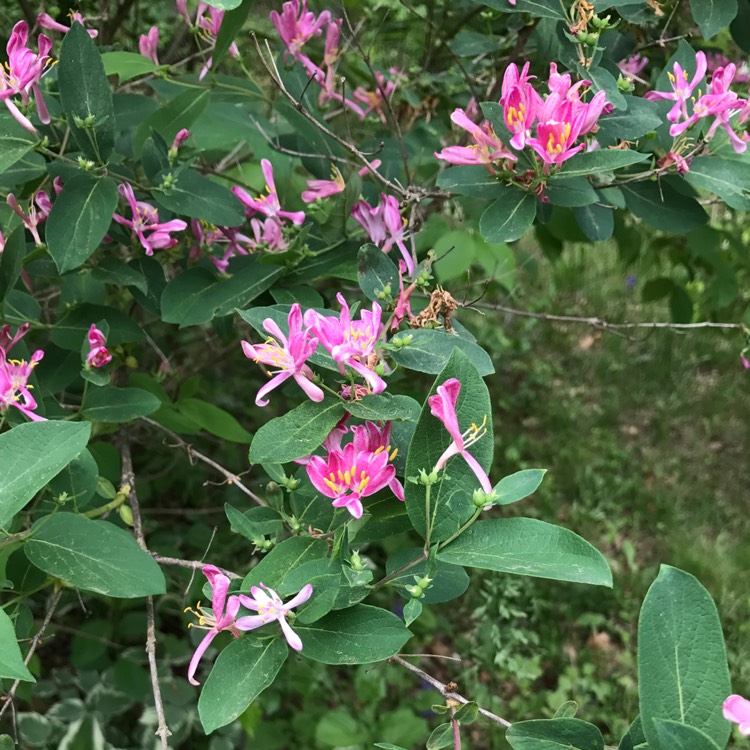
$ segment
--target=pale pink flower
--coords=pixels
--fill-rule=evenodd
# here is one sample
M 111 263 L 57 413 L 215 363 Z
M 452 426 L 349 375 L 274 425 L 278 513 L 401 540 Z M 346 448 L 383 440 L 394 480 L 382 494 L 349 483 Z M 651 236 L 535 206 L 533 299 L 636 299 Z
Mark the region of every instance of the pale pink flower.
M 724 718 L 731 722 L 738 724 L 740 733 L 746 736 L 750 736 L 750 701 L 739 695 L 734 694 L 727 697 L 723 704 L 723 714 Z
M 152 61 L 155 65 L 159 65 L 158 53 L 159 37 L 159 30 L 157 26 L 152 26 L 146 35 L 140 35 L 139 40 L 139 51 L 141 55 Z
M 93 324 L 90 327 L 88 334 L 89 352 L 86 359 L 86 363 L 87 367 L 99 368 L 105 366 L 113 359 L 106 345 L 106 338 L 102 331 Z
M 12 405 L 33 421 L 44 421 L 43 417 L 36 415 L 34 412 L 38 406 L 31 393 L 32 386 L 28 382 L 33 370 L 44 355 L 43 350 L 38 350 L 33 353 L 29 361 L 14 359 L 9 359 L 7 355 L 17 342 L 24 337 L 30 327 L 28 322 L 18 328 L 14 336 L 10 336 L 10 326 L 6 325 L 0 329 L 0 414 L 5 414 Z
M 284 226 L 278 218 L 270 217 L 264 220 L 260 220 L 256 218 L 251 219 L 250 224 L 254 239 L 253 246 L 256 249 L 262 249 L 274 253 L 282 252 L 288 249 L 289 244 L 284 234 Z
M 309 323 L 303 326 L 303 319 L 299 303 L 294 303 L 291 308 L 288 317 L 288 336 L 284 334 L 276 323 L 270 318 L 263 320 L 263 328 L 275 338 L 270 338 L 263 344 L 253 345 L 246 341 L 241 342 L 244 355 L 257 362 L 276 368 L 269 373 L 274 377 L 258 391 L 255 401 L 256 405 L 262 407 L 269 403 L 265 396 L 289 378 L 293 378 L 311 400 L 319 403 L 324 397 L 323 390 L 312 382 L 313 374 L 306 362 L 315 351 L 319 340 L 311 336 Z
M 382 308 L 374 301 L 371 311 L 365 310 L 361 311 L 359 320 L 351 320 L 349 305 L 340 293 L 336 297 L 342 307 L 339 317 L 325 316 L 314 310 L 307 310 L 304 317 L 305 321 L 320 343 L 338 364 L 343 375 L 346 365 L 363 377 L 375 394 L 385 391 L 386 383 L 372 368 L 377 361 L 376 346 L 384 328 L 381 322 Z
M 407 267 L 404 261 L 399 261 L 399 292 L 393 314 L 393 321 L 391 325 L 391 331 L 396 330 L 404 319 L 411 320 L 412 314 L 410 304 L 410 297 L 416 288 L 414 284 L 410 284 L 408 288 L 404 289 L 404 277 L 407 273 Z
M 647 66 L 649 62 L 648 58 L 637 53 L 627 58 L 620 61 L 617 65 L 622 74 L 628 79 L 642 81 L 639 75 Z
M 292 610 L 309 600 L 313 592 L 312 584 L 306 584 L 289 602 L 285 603 L 274 590 L 261 583 L 259 588 L 254 586 L 250 588 L 251 597 L 240 593 L 239 598 L 242 606 L 258 613 L 258 615 L 244 616 L 237 619 L 236 626 L 240 631 L 250 631 L 277 620 L 289 646 L 296 651 L 301 651 L 303 647 L 302 641 L 298 635 L 289 625 L 286 618 Z
M 383 105 L 385 101 L 390 99 L 404 76 L 395 66 L 389 69 L 391 79 L 386 82 L 384 74 L 379 71 L 375 71 L 375 89 L 371 91 L 360 86 L 353 91 L 353 99 L 365 105 L 363 109 L 352 103 L 347 104 L 362 119 L 372 112 L 376 112 L 383 123 L 387 123 L 387 119 L 383 110 Z
M 28 118 L 24 116 L 10 97 L 20 96 L 23 107 L 28 105 L 30 92 L 34 94 L 38 115 L 42 123 L 46 124 L 50 122 L 50 116 L 38 85 L 47 66 L 51 59 L 49 55 L 52 45 L 51 39 L 43 34 L 39 34 L 37 39 L 38 53 L 34 53 L 27 45 L 28 39 L 28 24 L 24 21 L 19 21 L 13 28 L 7 45 L 8 61 L 5 65 L 0 65 L 0 100 L 3 100 L 11 115 L 28 131 L 36 134 L 36 130 Z
M 309 58 L 301 52 L 303 46 L 314 36 L 320 36 L 325 25 L 331 21 L 331 13 L 327 10 L 323 11 L 317 18 L 313 12 L 307 10 L 307 0 L 291 0 L 283 3 L 281 15 L 276 10 L 270 12 L 270 18 L 286 47 L 287 53 L 303 63 L 310 63 Z
M 37 22 L 41 27 L 45 29 L 62 33 L 67 33 L 75 22 L 79 23 L 85 28 L 86 24 L 85 20 L 81 13 L 77 11 L 71 11 L 68 15 L 71 22 L 71 26 L 67 26 L 56 21 L 48 13 L 42 13 L 38 15 Z M 85 29 L 91 38 L 96 38 L 99 32 L 95 29 Z
M 46 191 L 38 190 L 30 201 L 28 214 L 25 213 L 19 204 L 13 193 L 9 193 L 6 200 L 8 205 L 21 219 L 25 227 L 31 234 L 37 246 L 43 245 L 38 229 L 39 225 L 45 222 L 52 207 L 52 203 Z
M 304 222 L 305 216 L 304 212 L 289 212 L 281 210 L 278 194 L 276 190 L 272 164 L 266 159 L 261 159 L 261 169 L 266 181 L 266 194 L 255 198 L 242 188 L 238 186 L 233 187 L 232 191 L 245 206 L 246 214 L 251 217 L 254 213 L 259 213 L 272 218 L 288 218 L 296 225 L 300 225 Z
M 188 672 L 188 679 L 191 684 L 196 686 L 200 684 L 194 677 L 199 663 L 203 655 L 217 635 L 224 630 L 228 630 L 236 638 L 240 636 L 236 625 L 236 619 L 240 606 L 240 601 L 238 595 L 227 596 L 230 583 L 230 579 L 213 565 L 206 565 L 201 569 L 209 582 L 212 592 L 212 601 L 210 610 L 205 609 L 198 603 L 194 611 L 190 608 L 184 610 L 190 612 L 198 618 L 198 625 L 192 623 L 188 626 L 208 631 L 198 646 L 190 662 Z
M 210 48 L 215 45 L 224 16 L 224 11 L 210 6 L 202 0 L 198 3 L 194 21 L 187 12 L 187 0 L 176 0 L 176 8 L 185 21 L 187 25 L 197 36 L 209 42 Z M 199 74 L 199 80 L 203 79 L 212 66 L 212 60 L 210 56 Z M 228 50 L 228 54 L 234 58 L 239 57 L 239 49 L 233 41 Z
M 388 196 L 382 193 L 380 205 L 374 207 L 364 200 L 358 201 L 354 206 L 351 213 L 352 217 L 365 229 L 372 243 L 378 246 L 385 253 L 389 253 L 394 245 L 400 250 L 410 275 L 414 272 L 414 261 L 411 254 L 404 241 L 405 237 L 406 223 L 401 217 L 398 200 L 395 196 Z
M 517 157 L 507 149 L 497 136 L 489 122 L 485 121 L 478 125 L 471 120 L 460 107 L 451 114 L 451 120 L 470 134 L 473 142 L 470 146 L 450 146 L 434 154 L 436 158 L 455 165 L 482 165 L 489 166 L 494 162 L 503 160 L 516 161 Z
M 376 493 L 390 484 L 395 477 L 395 468 L 389 461 L 389 454 L 384 449 L 377 453 L 367 450 L 361 450 L 353 441 L 339 451 L 332 451 L 325 458 L 318 456 L 311 456 L 306 468 L 309 479 L 317 490 L 333 500 L 332 505 L 337 508 L 345 508 L 356 519 L 362 518 L 363 512 L 362 498 Z
M 181 146 L 190 136 L 190 131 L 182 127 L 175 136 L 172 144 L 170 148 L 170 151 L 176 152 Z
M 741 362 L 744 368 L 746 369 L 750 369 L 750 360 L 748 360 L 744 353 L 741 353 L 740 358 L 741 358 Z
M 129 184 L 123 183 L 118 186 L 118 192 L 128 203 L 131 210 L 132 218 L 128 219 L 116 213 L 113 217 L 114 221 L 129 228 L 144 248 L 148 256 L 153 255 L 154 249 L 168 249 L 177 244 L 178 240 L 171 236 L 171 232 L 181 232 L 187 228 L 186 222 L 178 219 L 160 223 L 157 209 L 149 203 L 136 201 L 133 189 Z
M 483 491 L 488 494 L 492 492 L 492 485 L 487 474 L 476 459 L 467 449 L 473 445 L 486 434 L 486 417 L 480 425 L 472 424 L 466 432 L 461 432 L 456 411 L 456 403 L 461 387 L 461 382 L 452 377 L 436 388 L 436 394 L 427 398 L 432 414 L 442 422 L 452 439 L 451 445 L 445 450 L 436 463 L 435 470 L 441 470 L 452 456 L 459 455 L 463 457 L 479 481 Z
M 341 173 L 335 165 L 332 166 L 331 180 L 307 180 L 308 189 L 301 194 L 301 197 L 304 202 L 309 203 L 343 192 L 346 186 L 346 184 Z
M 673 72 L 668 72 L 667 74 L 673 89 L 673 92 L 649 91 L 643 97 L 653 101 L 662 100 L 672 100 L 674 104 L 668 113 L 667 118 L 670 122 L 675 123 L 682 119 L 688 119 L 687 103 L 691 98 L 695 90 L 705 75 L 707 68 L 707 60 L 704 52 L 700 51 L 696 54 L 695 62 L 696 68 L 693 78 L 689 79 L 688 72 L 681 67 L 679 63 L 674 63 Z

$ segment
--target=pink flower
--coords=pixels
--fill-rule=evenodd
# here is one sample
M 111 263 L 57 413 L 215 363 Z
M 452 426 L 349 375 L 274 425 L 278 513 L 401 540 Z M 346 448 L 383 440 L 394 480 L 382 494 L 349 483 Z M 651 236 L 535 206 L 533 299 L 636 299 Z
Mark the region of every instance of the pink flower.
M 360 225 L 364 228 L 372 242 L 381 248 L 384 253 L 389 253 L 394 244 L 399 248 L 410 275 L 414 272 L 414 261 L 410 252 L 404 243 L 406 223 L 401 217 L 398 200 L 393 196 L 387 196 L 383 193 L 381 197 L 381 203 L 375 208 L 364 200 L 357 202 L 353 208 L 351 214 Z
M 330 21 L 327 27 L 323 62 L 326 68 L 325 73 L 319 68 L 313 64 L 307 65 L 303 62 L 309 75 L 312 75 L 321 86 L 321 90 L 318 101 L 321 106 L 331 99 L 343 101 L 343 97 L 336 92 L 335 72 L 339 54 L 339 46 L 340 30 L 343 19 Z
M 152 26 L 146 35 L 140 35 L 139 40 L 139 50 L 140 54 L 152 61 L 155 65 L 159 65 L 158 54 L 157 54 L 159 42 L 159 30 L 157 26 Z
M 314 36 L 319 36 L 322 32 L 322 28 L 331 21 L 331 15 L 329 11 L 324 11 L 316 18 L 314 13 L 307 10 L 307 0 L 291 0 L 282 4 L 282 12 L 271 11 L 270 17 L 287 49 L 287 54 L 291 54 L 294 58 L 304 62 L 311 62 L 301 51 L 302 47 Z
M 470 428 L 462 433 L 460 429 L 456 409 L 456 403 L 461 388 L 461 384 L 455 377 L 447 380 L 436 389 L 436 394 L 428 398 L 428 402 L 433 415 L 441 421 L 453 440 L 451 444 L 443 453 L 438 460 L 435 469 L 440 471 L 452 456 L 459 455 L 463 457 L 479 481 L 483 491 L 488 494 L 492 492 L 492 485 L 487 474 L 474 457 L 469 453 L 468 449 L 486 434 L 486 417 L 480 425 L 472 424 Z
M 304 317 L 305 321 L 321 344 L 338 364 L 341 372 L 345 372 L 346 365 L 362 376 L 375 394 L 380 393 L 386 389 L 386 382 L 372 369 L 377 361 L 376 346 L 384 328 L 381 322 L 382 308 L 374 301 L 372 311 L 362 310 L 359 320 L 351 320 L 349 305 L 340 293 L 336 297 L 342 307 L 339 317 L 325 316 L 313 310 L 307 310 Z
M 105 366 L 113 359 L 106 346 L 106 338 L 102 332 L 93 323 L 90 327 L 88 334 L 89 352 L 86 359 L 86 363 L 87 367 L 99 368 Z
M 175 136 L 172 144 L 170 148 L 170 151 L 176 152 L 181 146 L 190 136 L 190 131 L 182 127 Z
M 523 149 L 531 127 L 542 104 L 541 96 L 534 89 L 529 82 L 534 77 L 527 74 L 531 63 L 526 62 L 521 72 L 513 62 L 506 69 L 504 74 L 500 102 L 504 111 L 505 124 L 510 132 L 515 134 L 510 142 L 513 147 L 519 150 Z
M 451 114 L 451 120 L 470 134 L 473 142 L 470 146 L 451 146 L 433 154 L 436 158 L 455 165 L 489 165 L 496 161 L 507 160 L 516 161 L 517 157 L 509 151 L 496 135 L 489 121 L 484 121 L 479 125 L 473 122 L 462 109 L 458 108 Z
M 274 621 L 278 622 L 289 646 L 297 651 L 301 651 L 303 647 L 301 639 L 289 625 L 286 618 L 293 609 L 309 600 L 313 592 L 312 584 L 306 584 L 286 605 L 274 590 L 260 583 L 260 587 L 250 587 L 251 598 L 240 593 L 239 599 L 243 607 L 259 613 L 257 615 L 245 616 L 237 619 L 236 625 L 239 630 L 246 631 L 253 630 Z
M 412 315 L 410 304 L 410 297 L 416 288 L 414 284 L 410 285 L 405 291 L 404 286 L 404 277 L 407 271 L 406 265 L 403 261 L 399 261 L 399 292 L 393 314 L 393 321 L 391 325 L 391 331 L 396 330 L 400 325 L 404 318 L 411 319 Z
M 738 724 L 740 733 L 746 736 L 750 736 L 750 701 L 739 695 L 733 694 L 726 699 L 723 704 L 723 714 L 724 718 L 731 722 Z
M 37 246 L 43 245 L 37 226 L 45 222 L 52 207 L 52 203 L 47 193 L 40 190 L 35 193 L 30 203 L 28 215 L 23 211 L 13 193 L 9 193 L 6 200 L 8 205 L 21 219 L 25 227 L 31 234 Z
M 33 370 L 45 354 L 40 349 L 33 353 L 29 362 L 24 360 L 8 359 L 7 355 L 16 343 L 26 335 L 30 325 L 26 323 L 18 328 L 15 335 L 11 337 L 10 332 L 10 326 L 0 327 L 0 413 L 5 414 L 10 406 L 15 407 L 31 420 L 44 422 L 44 418 L 33 413 L 38 405 L 30 392 L 32 387 L 28 382 Z
M 359 108 L 356 104 L 348 103 L 349 107 L 358 113 L 359 118 L 363 119 L 372 112 L 376 112 L 383 123 L 387 123 L 387 119 L 383 110 L 383 103 L 391 97 L 403 77 L 403 73 L 393 66 L 389 71 L 392 79 L 386 82 L 383 73 L 379 71 L 375 72 L 376 85 L 374 91 L 369 91 L 360 86 L 353 91 L 353 99 L 364 104 L 365 108 Z
M 356 519 L 362 518 L 363 510 L 361 498 L 374 494 L 390 484 L 395 477 L 395 467 L 389 463 L 389 455 L 384 449 L 377 453 L 367 450 L 362 450 L 353 442 L 348 444 L 340 451 L 331 451 L 325 459 L 319 456 L 311 456 L 305 469 L 312 484 L 324 495 L 333 499 L 332 505 L 337 508 L 343 507 Z
M 746 369 L 750 369 L 750 362 L 747 358 L 744 353 L 741 353 L 740 358 L 741 358 L 741 362 L 744 368 Z
M 693 92 L 705 75 L 707 66 L 706 54 L 700 51 L 696 55 L 696 70 L 692 80 L 688 80 L 688 72 L 681 67 L 679 63 L 675 63 L 673 68 L 674 72 L 668 72 L 667 74 L 673 88 L 673 92 L 649 91 L 643 97 L 653 101 L 662 100 L 670 100 L 675 102 L 673 106 L 668 113 L 667 118 L 670 122 L 675 123 L 682 118 L 688 118 L 687 103 L 692 96 Z
M 638 76 L 648 64 L 649 59 L 637 53 L 617 63 L 619 69 L 626 78 L 633 80 L 642 80 Z
M 332 168 L 331 180 L 307 180 L 308 189 L 301 194 L 301 197 L 304 202 L 309 203 L 343 192 L 346 186 L 344 179 L 335 164 Z
M 262 195 L 255 199 L 242 188 L 238 186 L 233 187 L 232 191 L 245 206 L 247 215 L 251 216 L 255 213 L 260 213 L 271 218 L 288 218 L 296 225 L 300 225 L 304 222 L 305 216 L 304 212 L 289 212 L 281 210 L 278 194 L 276 190 L 272 164 L 266 159 L 261 159 L 261 168 L 266 181 L 266 195 Z
M 228 630 L 236 638 L 240 636 L 236 624 L 236 619 L 240 606 L 240 600 L 238 596 L 234 595 L 227 597 L 230 579 L 214 566 L 206 565 L 201 569 L 209 582 L 212 592 L 212 602 L 210 610 L 203 609 L 199 602 L 194 610 L 189 608 L 185 610 L 190 612 L 198 618 L 198 625 L 191 623 L 188 627 L 194 627 L 208 631 L 198 646 L 190 662 L 188 672 L 188 679 L 191 684 L 196 686 L 200 684 L 194 677 L 199 663 L 203 655 L 214 639 L 223 630 Z
M 732 64 L 729 58 L 723 54 L 716 52 L 706 52 L 707 64 L 707 72 L 713 73 L 721 68 L 725 68 Z M 738 84 L 745 84 L 750 82 L 750 69 L 747 62 L 742 62 L 737 69 L 734 82 Z
M 368 420 L 364 425 L 356 425 L 351 428 L 354 437 L 352 441 L 356 449 L 362 453 L 369 452 L 377 455 L 383 452 L 388 456 L 389 463 L 393 461 L 398 453 L 398 449 L 391 450 L 392 423 L 388 421 L 381 426 Z M 404 488 L 394 472 L 393 478 L 388 483 L 389 488 L 399 501 L 404 501 Z
M 41 27 L 45 29 L 62 33 L 66 33 L 70 30 L 71 26 L 66 26 L 54 20 L 51 16 L 46 13 L 40 13 L 37 18 L 37 22 Z M 85 20 L 81 13 L 77 11 L 72 11 L 68 14 L 72 24 L 78 22 L 85 28 Z M 91 38 L 96 38 L 99 32 L 95 29 L 85 29 Z
M 575 141 L 580 133 L 583 122 L 584 111 L 575 112 L 573 103 L 568 100 L 562 100 L 558 94 L 552 93 L 547 97 L 541 110 L 536 128 L 536 137 L 530 138 L 526 141 L 547 165 L 558 165 L 579 152 L 584 148 L 585 144 L 574 145 Z
M 30 91 L 34 94 L 38 114 L 42 123 L 46 124 L 50 122 L 50 116 L 38 86 L 44 71 L 51 59 L 48 55 L 52 45 L 51 39 L 44 34 L 40 34 L 37 39 L 38 53 L 34 53 L 27 45 L 28 39 L 28 24 L 24 21 L 20 21 L 14 26 L 7 45 L 8 61 L 4 66 L 0 66 L 0 100 L 3 100 L 10 113 L 23 127 L 31 132 L 36 133 L 34 126 L 21 112 L 11 98 L 18 95 L 24 107 L 28 105 Z
M 168 249 L 177 244 L 178 240 L 172 237 L 170 233 L 184 231 L 187 227 L 186 221 L 175 219 L 164 223 L 160 223 L 157 209 L 149 203 L 136 201 L 133 189 L 129 184 L 123 183 L 118 186 L 118 192 L 128 202 L 133 218 L 129 220 L 116 213 L 113 217 L 114 221 L 131 229 L 149 256 L 153 255 L 154 249 Z
M 265 344 L 253 345 L 246 341 L 241 342 L 244 355 L 255 361 L 277 368 L 269 373 L 274 375 L 271 380 L 258 391 L 255 401 L 257 406 L 266 406 L 270 402 L 264 397 L 292 376 L 310 399 L 316 402 L 322 401 L 325 393 L 312 382 L 313 374 L 306 362 L 317 348 L 318 339 L 310 336 L 310 326 L 304 327 L 300 304 L 295 302 L 291 308 L 288 317 L 288 337 L 284 334 L 276 323 L 270 318 L 263 320 L 263 327 L 276 339 L 270 338 Z
M 176 8 L 185 21 L 188 27 L 200 38 L 208 41 L 212 48 L 215 44 L 224 16 L 224 11 L 215 8 L 200 0 L 197 6 L 195 20 L 191 20 L 187 10 L 187 0 L 176 0 Z M 212 58 L 209 57 L 199 75 L 199 80 L 203 79 L 212 66 Z M 235 59 L 239 56 L 239 49 L 233 41 L 228 50 L 228 54 Z

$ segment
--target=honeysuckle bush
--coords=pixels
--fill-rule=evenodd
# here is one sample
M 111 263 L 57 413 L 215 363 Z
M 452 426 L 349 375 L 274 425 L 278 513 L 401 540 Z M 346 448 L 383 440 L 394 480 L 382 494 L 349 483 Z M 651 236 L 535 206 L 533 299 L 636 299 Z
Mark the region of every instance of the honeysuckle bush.
M 170 596 L 163 569 L 182 565 L 205 576 L 204 596 L 185 610 L 181 640 L 185 683 L 199 689 L 198 718 L 209 735 L 239 720 L 294 658 L 338 667 L 391 661 L 426 676 L 407 656 L 413 628 L 430 605 L 461 599 L 473 568 L 607 588 L 614 582 L 606 559 L 575 531 L 505 510 L 536 492 L 546 472 L 530 468 L 499 478 L 493 470 L 493 409 L 486 382 L 501 365 L 464 324 L 463 277 L 469 268 L 483 269 L 485 293 L 513 287 L 513 241 L 532 236 L 551 257 L 568 243 L 616 241 L 625 259 L 666 250 L 661 273 L 643 287 L 647 299 L 668 298 L 676 322 L 691 322 L 696 310 L 719 319 L 743 315 L 742 214 L 750 199 L 748 72 L 737 47 L 747 46 L 750 4 L 726 0 L 678 5 L 500 0 L 408 7 L 394 19 L 409 18 L 427 58 L 422 66 L 396 49 L 371 49 L 377 34 L 400 34 L 380 7 L 311 9 L 296 0 L 271 9 L 219 0 L 193 7 L 178 1 L 167 24 L 142 29 L 138 43 L 99 44 L 109 21 L 75 13 L 60 20 L 40 10 L 35 29 L 21 19 L 13 27 L 0 77 L 0 187 L 7 197 L 0 239 L 0 582 L 0 671 L 8 714 L 27 684 L 49 673 L 35 653 L 62 597 L 145 599 L 154 714 L 144 721 L 168 747 L 154 629 L 154 597 Z M 644 601 L 638 628 L 640 710 L 620 748 L 724 748 L 733 722 L 750 734 L 748 703 L 732 693 L 719 616 L 707 591 L 690 574 L 664 565 Z M 159 554 L 159 519 L 151 516 L 138 450 L 161 450 L 164 436 L 244 493 L 249 510 L 230 503 L 204 564 Z M 489 713 L 449 685 L 433 681 L 445 698 L 433 708 L 444 720 L 426 741 L 429 748 L 460 747 L 462 727 L 488 718 L 514 749 L 537 750 L 560 744 L 585 750 L 605 747 L 596 719 L 563 705 L 556 716 L 517 721 Z M 71 719 L 65 742 L 118 742 L 94 713 Z M 210 556 L 234 533 L 244 540 L 232 570 L 214 565 Z M 194 40 L 189 55 L 174 60 L 167 41 L 180 24 Z M 242 446 L 246 456 L 229 468 L 222 464 L 225 443 Z M 30 642 L 17 637 L 27 626 L 32 604 L 42 625 Z

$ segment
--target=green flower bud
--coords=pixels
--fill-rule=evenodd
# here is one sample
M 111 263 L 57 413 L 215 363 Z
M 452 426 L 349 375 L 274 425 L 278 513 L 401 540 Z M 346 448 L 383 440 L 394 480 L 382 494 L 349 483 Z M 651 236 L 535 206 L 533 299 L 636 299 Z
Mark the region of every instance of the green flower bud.
M 281 481 L 282 486 L 284 486 L 287 490 L 291 492 L 296 490 L 300 487 L 300 482 L 297 478 L 285 476 Z
M 426 576 L 417 581 L 417 586 L 424 591 L 431 587 L 432 579 Z
M 406 590 L 413 598 L 418 599 L 424 596 L 424 592 L 417 584 L 412 586 L 406 586 Z
M 352 567 L 355 571 L 362 571 L 364 568 L 361 558 L 357 551 L 353 551 L 350 557 L 350 563 Z
M 487 493 L 480 489 L 474 490 L 473 499 L 473 503 L 476 508 L 480 508 L 492 504 L 497 497 L 496 493 L 494 491 Z
M 130 506 L 126 504 L 121 504 L 118 509 L 118 512 L 121 519 L 125 524 L 131 527 L 133 526 L 133 514 L 132 510 Z

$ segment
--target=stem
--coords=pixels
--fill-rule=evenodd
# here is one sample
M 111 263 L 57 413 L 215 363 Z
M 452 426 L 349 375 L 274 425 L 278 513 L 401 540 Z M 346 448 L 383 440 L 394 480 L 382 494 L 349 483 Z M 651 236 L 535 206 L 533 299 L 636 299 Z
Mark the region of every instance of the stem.
M 85 517 L 91 519 L 101 516 L 108 512 L 116 509 L 122 505 L 127 500 L 131 490 L 130 484 L 124 484 L 115 496 L 115 498 L 106 504 L 88 511 L 82 514 Z
M 455 708 L 451 707 L 450 714 L 451 712 L 451 720 L 453 732 L 453 736 L 454 750 L 461 750 L 460 723 L 453 718 L 455 715 Z
M 426 560 L 428 556 L 428 552 L 426 549 L 422 554 L 412 560 L 384 577 L 373 585 L 373 590 L 376 590 L 384 586 L 402 573 L 412 568 L 424 560 Z
M 439 549 L 443 549 L 445 547 L 458 537 L 475 522 L 481 513 L 482 511 L 482 507 L 476 509 L 474 514 L 467 521 L 461 528 L 446 540 L 440 543 Z
M 424 551 L 426 556 L 429 552 L 432 523 L 432 519 L 430 515 L 431 484 L 427 484 L 426 487 L 425 501 L 426 517 L 426 531 Z

